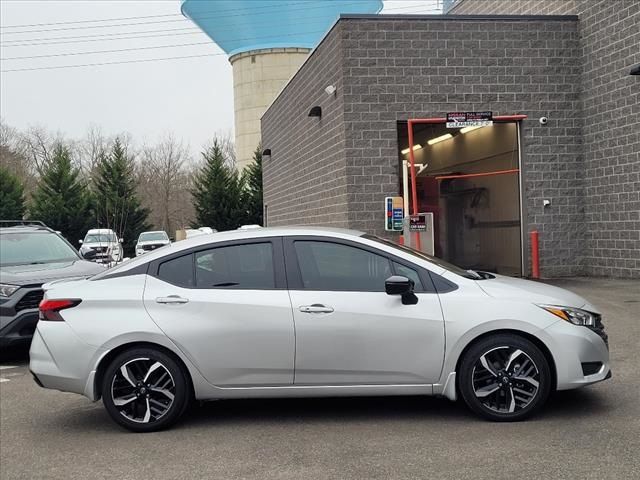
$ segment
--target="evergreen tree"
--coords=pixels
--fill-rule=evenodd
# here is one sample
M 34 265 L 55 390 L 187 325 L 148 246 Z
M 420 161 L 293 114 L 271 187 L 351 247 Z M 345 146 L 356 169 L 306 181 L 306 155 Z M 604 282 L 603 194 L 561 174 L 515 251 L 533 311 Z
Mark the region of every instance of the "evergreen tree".
M 238 175 L 237 171 L 228 165 L 222 146 L 218 140 L 214 140 L 213 144 L 202 153 L 204 163 L 196 174 L 192 191 L 196 217 L 194 227 L 207 226 L 221 231 L 235 229 L 242 224 L 245 214 L 242 203 L 243 199 L 244 181 L 243 177 Z
M 263 194 L 262 171 L 262 156 L 261 147 L 259 144 L 253 155 L 253 160 L 251 164 L 247 166 L 243 174 L 245 178 L 244 204 L 246 211 L 246 217 L 245 224 L 254 224 L 263 225 Z
M 132 255 L 140 233 L 150 228 L 147 222 L 149 211 L 142 207 L 136 193 L 136 180 L 134 174 L 134 160 L 128 153 L 126 147 L 117 137 L 110 152 L 100 156 L 93 181 L 94 193 L 94 206 L 98 227 L 112 229 L 119 238 L 124 238 L 125 254 Z
M 24 189 L 18 178 L 11 173 L 4 165 L 0 165 L 0 219 L 13 220 L 22 220 L 25 212 L 24 193 Z
M 91 227 L 91 208 L 87 186 L 81 179 L 79 169 L 73 167 L 68 147 L 58 143 L 53 150 L 51 159 L 44 167 L 32 197 L 32 203 L 29 210 L 31 218 L 43 221 L 46 225 L 55 230 L 60 231 L 65 238 L 74 244 L 83 237 L 87 229 Z

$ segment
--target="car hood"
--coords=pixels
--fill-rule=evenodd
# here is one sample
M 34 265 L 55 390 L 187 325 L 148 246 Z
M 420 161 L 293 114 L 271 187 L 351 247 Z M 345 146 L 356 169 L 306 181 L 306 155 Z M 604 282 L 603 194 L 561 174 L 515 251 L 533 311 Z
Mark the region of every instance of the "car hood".
M 86 242 L 88 243 L 83 243 L 81 248 L 84 247 L 94 248 L 97 247 L 110 247 L 116 244 L 115 242 L 90 242 L 92 243 Z
M 153 245 L 167 245 L 171 242 L 168 240 L 157 240 L 153 241 L 141 241 L 137 242 L 136 246 Z
M 532 303 L 547 304 L 585 309 L 593 312 L 598 313 L 597 309 L 581 296 L 567 290 L 540 282 L 504 276 L 495 274 L 495 278 L 476 281 L 479 287 L 489 295 L 495 298 L 527 301 Z
M 26 265 L 4 266 L 0 268 L 3 283 L 18 285 L 23 285 L 40 284 L 54 280 L 75 277 L 86 277 L 104 271 L 104 267 L 95 263 L 78 259 L 80 260 L 72 261 L 38 264 Z

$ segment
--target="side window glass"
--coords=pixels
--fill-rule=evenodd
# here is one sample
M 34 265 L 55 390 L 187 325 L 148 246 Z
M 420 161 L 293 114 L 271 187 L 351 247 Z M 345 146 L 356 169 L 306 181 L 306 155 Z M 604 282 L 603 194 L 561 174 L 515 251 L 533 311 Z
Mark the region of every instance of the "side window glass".
M 396 262 L 393 262 L 395 273 L 399 275 L 406 277 L 414 281 L 415 285 L 415 290 L 418 292 L 423 292 L 424 290 L 421 280 L 417 271 L 411 268 L 405 266 Z
M 158 277 L 163 280 L 173 284 L 188 287 L 193 287 L 193 258 L 191 254 L 189 254 L 161 263 L 158 270 Z
M 330 242 L 308 241 L 296 241 L 294 244 L 304 288 L 316 290 L 351 291 L 385 291 L 385 280 L 392 275 L 389 260 L 385 257 L 354 247 Z
M 216 248 L 195 253 L 196 279 L 196 286 L 202 288 L 228 288 L 251 289 L 275 289 L 275 281 L 273 265 L 273 255 L 271 243 L 260 243 Z

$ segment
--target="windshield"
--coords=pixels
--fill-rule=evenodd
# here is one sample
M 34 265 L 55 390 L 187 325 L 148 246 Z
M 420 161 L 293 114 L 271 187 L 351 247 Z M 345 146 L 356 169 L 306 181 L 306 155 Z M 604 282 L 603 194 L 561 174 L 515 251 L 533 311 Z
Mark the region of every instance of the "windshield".
M 162 231 L 163 232 L 147 232 L 141 233 L 138 240 L 139 242 L 148 241 L 156 241 L 167 240 L 168 238 L 167 234 L 166 233 Z
M 8 233 L 0 235 L 0 266 L 18 265 L 61 262 L 68 261 L 75 261 L 79 259 L 78 255 L 72 247 L 56 234 L 47 232 L 30 232 L 28 233 Z
M 111 234 L 87 234 L 83 242 L 84 243 L 102 243 L 117 242 L 116 237 L 113 233 Z
M 406 246 L 400 245 L 394 242 L 372 235 L 363 235 L 364 238 L 378 242 L 410 254 L 440 267 L 462 277 L 475 280 L 483 279 L 484 277 L 471 270 L 465 270 L 455 265 L 449 263 L 441 259 L 436 257 Z

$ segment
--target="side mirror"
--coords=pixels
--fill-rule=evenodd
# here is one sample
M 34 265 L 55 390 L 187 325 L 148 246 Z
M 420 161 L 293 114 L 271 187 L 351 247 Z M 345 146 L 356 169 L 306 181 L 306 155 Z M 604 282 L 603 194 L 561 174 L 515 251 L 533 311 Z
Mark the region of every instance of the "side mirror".
M 89 249 L 81 252 L 82 257 L 86 260 L 91 260 L 95 258 L 96 256 L 96 251 L 92 249 Z
M 404 305 L 414 305 L 418 303 L 418 298 L 414 293 L 414 289 L 415 285 L 413 280 L 403 276 L 391 276 L 385 282 L 385 290 L 388 295 L 400 295 Z
M 122 243 L 124 242 L 123 238 L 119 238 L 119 242 Z
M 83 240 L 78 240 L 78 242 L 79 244 L 83 244 Z

